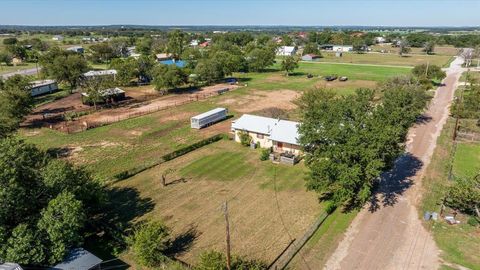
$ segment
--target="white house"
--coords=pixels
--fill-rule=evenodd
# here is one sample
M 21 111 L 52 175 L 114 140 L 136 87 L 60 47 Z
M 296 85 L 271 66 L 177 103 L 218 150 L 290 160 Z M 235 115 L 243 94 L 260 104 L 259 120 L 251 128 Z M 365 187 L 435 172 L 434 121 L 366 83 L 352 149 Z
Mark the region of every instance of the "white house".
M 58 91 L 58 85 L 56 81 L 52 80 L 38 80 L 36 81 L 32 81 L 30 90 L 31 92 L 31 96 L 38 96 L 43 94 L 50 93 L 57 91 Z
M 375 37 L 374 41 L 376 42 L 374 43 L 381 44 L 386 42 L 386 38 L 381 36 L 377 36 L 379 37 Z
M 80 46 L 73 46 L 66 49 L 68 51 L 72 51 L 78 53 L 84 53 L 84 48 Z
M 114 80 L 115 79 L 117 72 L 116 70 L 113 69 L 109 70 L 105 70 L 89 71 L 83 74 L 84 77 L 88 79 L 91 78 L 93 78 L 99 76 L 112 76 Z
M 336 52 L 349 52 L 353 51 L 353 46 L 351 45 L 333 45 L 333 46 L 332 50 Z
M 291 153 L 295 155 L 300 154 L 301 148 L 297 138 L 299 138 L 298 127 L 300 123 L 292 121 L 259 116 L 254 115 L 244 114 L 238 119 L 232 122 L 232 126 L 231 128 L 235 135 L 235 141 L 239 142 L 241 141 L 240 136 L 242 132 L 246 132 L 251 138 L 254 143 L 259 143 L 261 148 L 268 148 L 272 147 L 272 151 L 279 153 Z
M 296 47 L 292 46 L 281 46 L 277 49 L 276 54 L 276 55 L 281 56 L 292 56 L 296 54 Z
M 52 37 L 52 40 L 57 41 L 63 41 L 64 39 L 64 37 L 60 35 L 54 35 L 56 36 Z

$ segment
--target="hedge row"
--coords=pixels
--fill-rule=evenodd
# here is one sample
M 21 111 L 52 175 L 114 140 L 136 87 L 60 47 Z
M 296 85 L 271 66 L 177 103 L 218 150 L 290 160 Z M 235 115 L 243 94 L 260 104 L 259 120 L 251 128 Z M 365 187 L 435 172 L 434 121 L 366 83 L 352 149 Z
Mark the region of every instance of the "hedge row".
M 150 164 L 144 164 L 143 166 L 139 166 L 129 170 L 127 170 L 117 174 L 114 176 L 115 180 L 123 180 L 131 177 L 139 173 L 158 165 L 184 155 L 202 147 L 221 140 L 227 138 L 227 134 L 218 134 L 211 137 L 205 139 L 172 152 L 161 156 L 159 160 L 151 162 Z

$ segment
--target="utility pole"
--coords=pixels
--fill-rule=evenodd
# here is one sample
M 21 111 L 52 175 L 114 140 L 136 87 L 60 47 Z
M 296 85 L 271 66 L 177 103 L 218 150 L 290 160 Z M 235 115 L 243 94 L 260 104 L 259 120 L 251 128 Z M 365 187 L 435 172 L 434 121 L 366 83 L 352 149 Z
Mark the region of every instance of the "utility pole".
M 226 254 L 227 266 L 227 270 L 231 270 L 231 264 L 230 245 L 230 231 L 229 227 L 228 210 L 228 206 L 227 201 L 225 201 L 223 206 L 223 210 L 225 218 L 226 226 L 226 243 L 227 247 Z

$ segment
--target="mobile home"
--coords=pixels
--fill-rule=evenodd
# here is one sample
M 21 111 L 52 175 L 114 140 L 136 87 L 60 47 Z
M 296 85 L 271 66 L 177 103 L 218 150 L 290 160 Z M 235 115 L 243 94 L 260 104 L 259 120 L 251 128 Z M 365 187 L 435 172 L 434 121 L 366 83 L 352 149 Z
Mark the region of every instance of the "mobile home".
M 52 80 L 39 80 L 31 82 L 31 88 L 30 90 L 33 97 L 41 95 L 58 91 L 58 85 L 56 81 Z
M 191 128 L 200 129 L 207 126 L 225 119 L 227 118 L 228 110 L 225 108 L 218 108 L 214 109 L 191 118 Z

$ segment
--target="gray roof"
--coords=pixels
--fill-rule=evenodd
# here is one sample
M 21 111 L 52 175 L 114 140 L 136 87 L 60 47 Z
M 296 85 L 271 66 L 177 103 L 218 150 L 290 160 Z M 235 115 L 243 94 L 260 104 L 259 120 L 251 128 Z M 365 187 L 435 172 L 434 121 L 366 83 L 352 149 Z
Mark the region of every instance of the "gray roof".
M 192 117 L 192 119 L 201 119 L 209 116 L 226 110 L 225 108 L 217 108 L 213 109 L 209 111 L 203 113 Z
M 2 263 L 4 264 L 0 264 L 0 270 L 23 270 L 23 269 L 19 264 L 13 263 Z
M 52 267 L 51 270 L 81 270 L 79 269 L 86 270 L 91 269 L 100 264 L 102 260 L 86 250 L 82 248 L 77 248 L 72 250 L 71 250 L 63 262 Z
M 125 91 L 117 87 L 113 88 L 111 88 L 99 91 L 102 96 L 109 96 L 118 94 L 125 93 Z M 90 96 L 85 92 L 82 92 L 81 95 L 82 95 L 86 97 Z
M 38 80 L 30 82 L 32 88 L 34 88 L 48 85 L 56 83 L 56 81 L 54 80 L 48 79 L 46 80 Z
M 111 75 L 116 75 L 117 73 L 117 71 L 113 69 L 109 70 L 103 70 L 91 71 L 84 73 L 84 76 L 88 77 L 90 76 L 94 76 Z
M 238 119 L 232 123 L 232 129 L 237 130 L 243 130 L 255 133 L 259 133 L 269 135 L 269 139 L 275 141 L 299 145 L 298 140 L 299 136 L 298 131 L 298 127 L 300 123 L 292 121 L 271 118 L 253 115 L 245 114 Z

